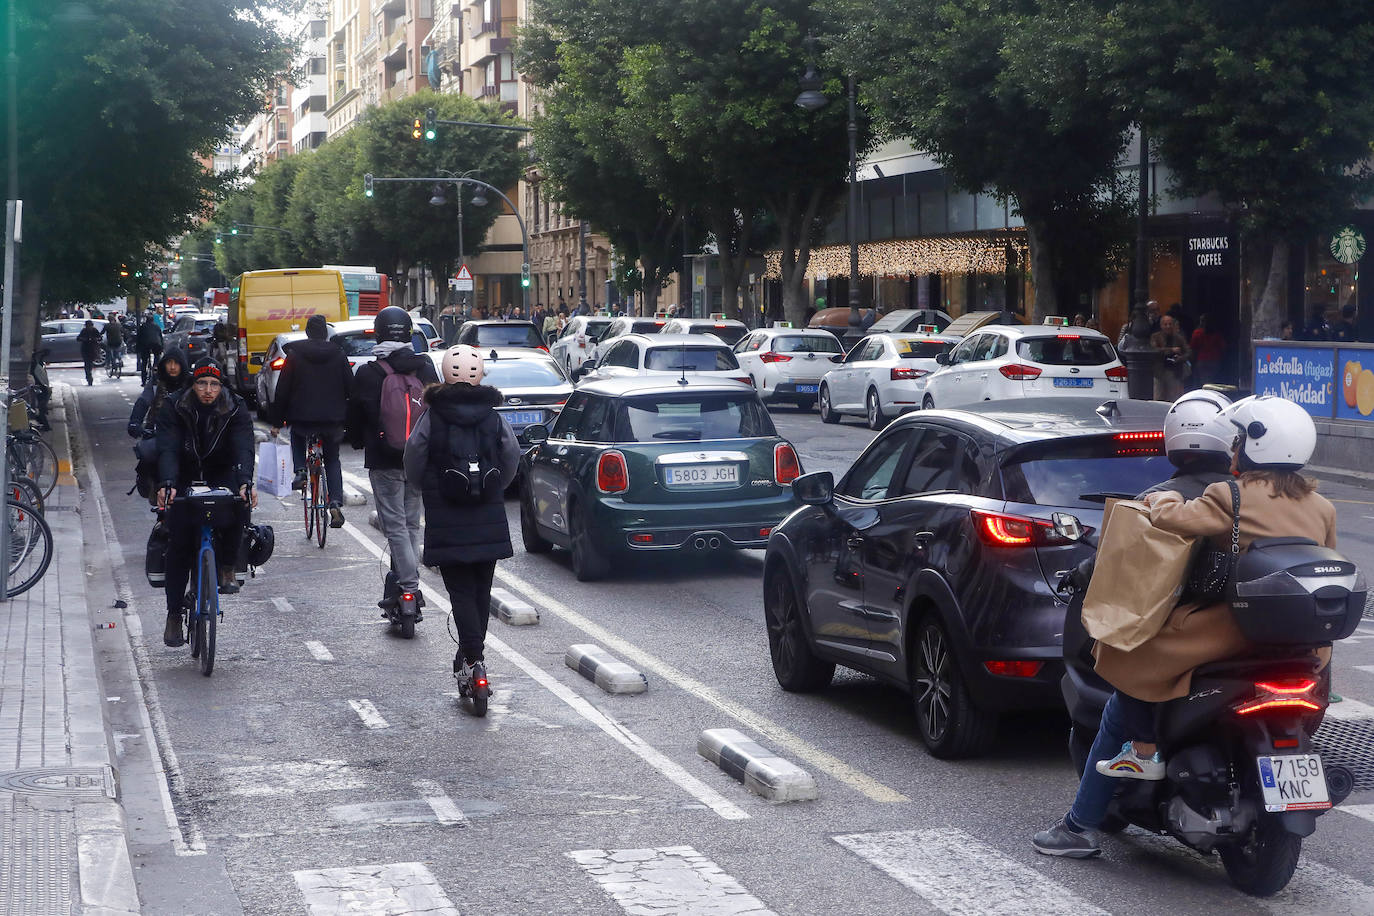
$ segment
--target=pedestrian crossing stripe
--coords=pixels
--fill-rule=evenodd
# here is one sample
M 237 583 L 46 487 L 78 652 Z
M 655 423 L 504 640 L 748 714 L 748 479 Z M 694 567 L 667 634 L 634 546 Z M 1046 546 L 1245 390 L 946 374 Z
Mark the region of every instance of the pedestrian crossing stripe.
M 692 914 L 722 913 L 777 916 L 715 863 L 689 846 L 653 848 L 612 850 L 588 849 L 566 853 L 627 913 Z

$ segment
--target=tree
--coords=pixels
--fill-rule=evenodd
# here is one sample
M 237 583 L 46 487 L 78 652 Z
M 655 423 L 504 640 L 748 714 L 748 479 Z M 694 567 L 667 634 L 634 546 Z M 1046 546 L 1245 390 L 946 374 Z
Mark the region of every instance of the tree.
M 1368 78 L 1368 49 L 1374 42 L 1374 21 L 1365 5 L 1356 3 L 1294 4 L 1277 0 L 1164 0 L 1125 11 L 1132 39 L 1121 46 L 1123 70 L 1148 85 L 1143 106 L 1151 137 L 1172 171 L 1175 192 L 1190 196 L 1215 192 L 1233 214 L 1250 250 L 1258 250 L 1252 333 L 1254 337 L 1277 336 L 1283 319 L 1280 306 L 1286 276 L 1290 243 L 1333 227 L 1374 190 L 1374 174 L 1369 159 L 1374 136 L 1374 85 Z
M 1117 164 L 1132 116 L 1121 95 L 1121 84 L 1107 66 L 1119 26 L 1102 3 L 1091 0 L 983 0 L 977 3 L 938 3 L 925 0 L 823 0 L 831 22 L 840 23 L 829 60 L 859 74 L 862 95 L 884 136 L 908 139 L 937 159 L 956 186 L 971 192 L 989 192 L 1013 201 L 1027 228 L 1038 319 L 1061 309 L 1064 291 L 1078 287 L 1088 292 L 1119 237 L 1103 228 L 1125 226 L 1113 195 Z M 1081 248 L 1083 240 L 1097 240 L 1097 250 Z

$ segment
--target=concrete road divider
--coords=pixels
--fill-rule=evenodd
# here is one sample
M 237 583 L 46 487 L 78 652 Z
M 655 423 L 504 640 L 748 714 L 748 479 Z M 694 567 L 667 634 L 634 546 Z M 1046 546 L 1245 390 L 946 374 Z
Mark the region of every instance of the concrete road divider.
M 540 620 L 539 612 L 526 602 L 505 589 L 493 588 L 491 592 L 491 600 L 492 608 L 498 618 L 508 625 L 515 626 L 526 626 L 538 624 Z
M 789 761 L 772 753 L 736 729 L 722 728 L 706 730 L 699 736 L 698 753 L 755 793 L 767 799 L 779 802 L 813 800 L 818 797 L 818 790 L 812 776 Z
M 370 526 L 379 530 L 381 527 L 378 512 L 374 510 L 369 513 L 368 522 Z
M 593 681 L 603 690 L 612 694 L 637 694 L 647 690 L 647 679 L 645 675 L 616 659 L 599 646 L 592 644 L 577 644 L 569 647 L 565 655 L 565 664 L 586 678 Z

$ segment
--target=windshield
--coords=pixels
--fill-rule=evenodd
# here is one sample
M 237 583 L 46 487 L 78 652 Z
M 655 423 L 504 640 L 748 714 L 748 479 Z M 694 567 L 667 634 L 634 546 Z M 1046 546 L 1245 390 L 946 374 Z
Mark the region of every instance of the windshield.
M 741 325 L 719 324 L 710 324 L 708 325 L 693 325 L 688 329 L 688 333 L 702 335 L 709 334 L 717 337 L 727 344 L 732 346 L 746 335 L 747 329 Z
M 1095 337 L 1081 337 L 1072 333 L 1051 337 L 1035 337 L 1020 340 L 1017 344 L 1017 352 L 1020 357 L 1029 361 L 1046 365 L 1070 365 L 1091 366 L 1101 365 L 1114 361 L 1116 357 L 1113 348 L 1106 340 Z
M 895 342 L 898 354 L 901 358 L 908 359 L 920 358 L 927 359 L 934 359 L 938 354 L 950 352 L 956 344 L 950 342 L 919 339 L 914 340 L 900 339 Z
M 531 325 L 490 325 L 478 326 L 476 345 L 481 347 L 500 346 L 527 347 L 531 348 L 543 346 L 543 341 L 539 333 Z
M 551 387 L 566 384 L 564 376 L 553 361 L 541 360 L 500 359 L 502 360 L 486 360 L 483 384 L 500 389 L 508 388 Z
M 659 332 L 666 323 L 664 320 L 643 319 L 633 321 L 631 328 L 631 333 L 641 333 L 650 334 Z
M 687 346 L 683 347 L 662 347 L 651 349 L 645 355 L 645 368 L 650 370 L 665 371 L 725 371 L 738 369 L 739 365 L 734 356 L 729 350 L 721 347 L 706 347 Z
M 587 321 L 585 328 L 582 333 L 592 337 L 599 337 L 601 333 L 609 327 L 611 319 L 593 319 Z
M 377 344 L 375 337 L 371 332 L 362 331 L 358 332 L 337 334 L 332 339 L 338 343 L 347 356 L 371 356 L 373 347 Z
M 1131 498 L 1172 475 L 1174 468 L 1167 458 L 1151 449 L 1117 449 L 1114 443 L 1106 442 L 1087 447 L 1070 445 L 1057 453 L 1037 454 L 1034 459 L 1004 466 L 1002 473 L 1008 501 L 1066 508 L 1101 508 L 1107 498 L 1119 496 Z M 1130 454 L 1147 450 L 1151 454 Z
M 774 351 L 781 353 L 809 352 L 831 354 L 841 353 L 841 349 L 838 342 L 832 335 L 820 335 L 780 336 L 774 340 Z
M 749 393 L 709 392 L 642 396 L 624 399 L 617 410 L 615 441 L 651 441 L 674 440 L 689 441 L 778 435 L 768 414 L 756 397 Z

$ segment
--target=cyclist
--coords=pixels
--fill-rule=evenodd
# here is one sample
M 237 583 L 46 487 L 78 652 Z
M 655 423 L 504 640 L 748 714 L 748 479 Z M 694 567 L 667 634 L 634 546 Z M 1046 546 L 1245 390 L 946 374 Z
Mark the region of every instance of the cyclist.
M 162 352 L 164 343 L 162 330 L 156 319 L 156 313 L 145 313 L 136 333 L 136 343 L 138 366 L 142 379 L 146 383 L 151 372 L 152 365 L 158 354 Z
M 179 349 L 173 348 L 166 351 L 157 362 L 152 375 L 133 407 L 127 426 L 128 435 L 136 439 L 152 435 L 164 401 L 167 397 L 180 391 L 188 385 L 190 373 L 184 353 Z
M 105 365 L 107 369 L 113 367 L 118 360 L 123 357 L 124 335 L 122 324 L 115 313 L 111 313 L 104 328 L 106 351 L 106 358 Z
M 481 384 L 485 368 L 481 354 L 472 346 L 460 345 L 447 350 L 443 359 L 443 384 L 426 389 L 427 411 L 420 417 L 405 447 L 405 468 L 409 485 L 422 491 L 425 515 L 423 564 L 439 568 L 450 597 L 453 617 L 459 631 L 459 649 L 452 664 L 455 676 L 468 689 L 474 677 L 485 678 L 484 643 L 490 612 L 491 589 L 496 561 L 513 555 L 503 493 L 516 475 L 521 451 L 511 425 L 494 409 L 504 401 L 500 390 Z M 453 478 L 453 472 L 471 473 L 467 455 L 478 456 L 478 474 L 492 479 L 456 496 L 442 481 Z
M 388 442 L 383 430 L 382 397 L 385 380 L 392 373 L 410 376 L 425 384 L 438 383 L 438 376 L 430 359 L 415 352 L 411 342 L 412 318 L 403 308 L 388 305 L 374 317 L 375 345 L 372 352 L 377 359 L 360 367 L 355 376 L 349 403 L 347 434 L 352 448 L 363 450 L 380 526 L 389 544 L 393 572 L 400 591 L 415 594 L 417 607 L 423 607 L 419 584 L 421 494 L 419 490 L 407 484 L 403 461 L 404 442 Z M 385 594 L 378 605 L 385 609 L 397 599 L 391 594 Z
M 77 336 L 84 367 L 87 384 L 89 386 L 93 385 L 93 368 L 98 357 L 103 336 L 102 332 L 95 327 L 93 320 L 87 319 L 83 328 Z
M 290 424 L 292 454 L 295 473 L 292 489 L 303 489 L 306 477 L 305 456 L 309 441 L 318 435 L 323 441 L 323 457 L 328 489 L 328 506 L 332 528 L 341 528 L 345 520 L 341 509 L 343 489 L 339 455 L 353 376 L 347 357 L 340 346 L 328 339 L 328 325 L 324 314 L 310 316 L 306 324 L 306 339 L 289 343 L 285 349 L 285 360 L 270 409 L 273 437 L 281 426 Z
M 257 499 L 252 487 L 254 464 L 254 441 L 252 419 L 242 400 L 223 385 L 223 373 L 215 360 L 203 358 L 192 367 L 190 388 L 165 397 L 156 421 L 158 464 L 158 506 L 166 509 L 168 532 L 165 579 L 167 617 L 163 643 L 171 648 L 185 644 L 181 622 L 184 598 L 199 541 L 197 521 L 171 500 L 195 481 L 236 490 L 245 501 L 240 518 L 232 525 L 216 531 L 215 545 L 221 593 L 238 592 L 235 575 L 243 532 Z

